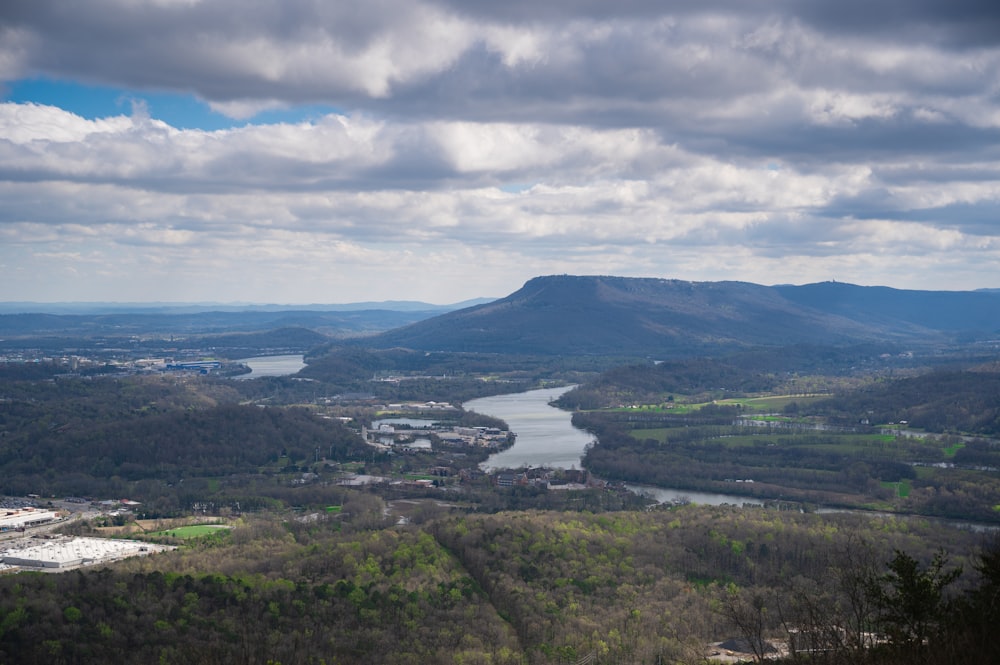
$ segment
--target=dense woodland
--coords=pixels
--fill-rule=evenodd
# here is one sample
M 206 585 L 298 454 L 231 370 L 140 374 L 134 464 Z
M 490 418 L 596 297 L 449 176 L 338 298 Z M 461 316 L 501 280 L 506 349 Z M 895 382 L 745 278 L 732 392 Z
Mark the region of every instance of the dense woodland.
M 761 499 L 802 501 L 811 504 L 897 511 L 991 522 L 1000 521 L 1000 442 L 995 438 L 1000 407 L 1000 372 L 996 363 L 940 358 L 927 366 L 915 367 L 911 358 L 873 357 L 856 350 L 831 351 L 828 357 L 851 361 L 836 372 L 817 375 L 805 374 L 796 353 L 790 351 L 784 361 L 769 362 L 767 353 L 747 353 L 723 359 L 703 359 L 616 368 L 562 396 L 560 405 L 577 409 L 573 423 L 594 433 L 598 442 L 587 451 L 583 465 L 601 477 L 675 488 L 741 494 Z
M 142 502 L 141 516 L 171 521 L 197 511 L 234 527 L 209 538 L 191 540 L 139 535 L 181 546 L 176 551 L 60 575 L 22 574 L 0 577 L 0 665 L 43 663 L 574 663 L 700 664 L 725 639 L 751 659 L 762 659 L 772 646 L 794 645 L 787 661 L 822 663 L 994 663 L 1000 659 L 991 631 L 1000 617 L 1000 550 L 989 533 L 947 526 L 910 513 L 997 522 L 1000 455 L 993 440 L 999 391 L 997 367 L 977 362 L 921 361 L 873 347 L 750 351 L 725 357 L 617 366 L 610 358 L 570 359 L 342 348 L 317 349 L 300 376 L 237 381 L 210 376 L 67 375 L 64 368 L 42 363 L 0 365 L 0 493 L 129 497 Z M 442 447 L 409 455 L 384 455 L 362 444 L 352 427 L 376 417 L 374 404 L 408 400 L 460 402 L 484 395 L 523 390 L 557 381 L 581 383 L 561 401 L 599 440 L 586 455 L 585 466 L 599 477 L 781 500 L 770 508 L 659 506 L 621 490 L 554 491 L 541 487 L 495 488 L 476 471 L 485 451 Z M 332 482 L 337 472 L 354 471 L 412 480 L 441 465 L 451 470 L 429 488 L 397 484 L 350 490 Z M 896 512 L 900 515 L 802 512 L 820 504 Z M 880 426 L 904 420 L 914 435 L 883 434 Z M 92 536 L 101 525 L 77 520 L 66 530 Z M 495 423 L 479 414 L 452 414 L 463 424 Z M 767 412 L 755 400 L 761 396 L 781 396 Z
M 740 494 L 761 499 L 801 501 L 809 504 L 887 510 L 989 522 L 998 521 L 996 506 L 1000 504 L 1000 486 L 994 466 L 980 468 L 981 462 L 996 464 L 997 449 L 994 443 L 975 439 L 958 448 L 945 441 L 867 434 L 804 431 L 781 427 L 753 427 L 705 424 L 703 418 L 642 419 L 637 422 L 624 415 L 576 414 L 573 422 L 594 432 L 600 442 L 586 451 L 584 466 L 605 478 L 674 488 Z
M 710 650 L 709 644 L 727 639 L 763 644 L 806 631 L 814 641 L 825 638 L 823 662 L 946 662 L 936 652 L 971 649 L 960 662 L 995 662 L 998 646 L 986 637 L 997 612 L 993 595 L 1000 586 L 996 549 L 982 549 L 982 536 L 918 521 L 691 506 L 653 512 L 528 512 L 439 516 L 419 526 L 393 527 L 384 522 L 378 498 L 348 492 L 343 515 L 309 522 L 258 517 L 240 521 L 228 535 L 190 544 L 176 551 L 103 568 L 55 575 L 29 574 L 0 578 L 0 664 L 144 662 L 185 663 L 574 663 L 589 656 L 596 663 L 699 663 Z M 875 649 L 862 643 L 870 630 L 890 640 Z M 900 594 L 914 607 L 896 603 Z
M 829 413 L 855 422 L 875 409 L 878 422 L 897 422 L 906 408 L 928 413 L 937 409 L 952 410 L 953 426 L 968 432 L 975 422 L 963 419 L 959 408 L 964 409 L 966 417 L 982 415 L 980 409 L 993 414 L 989 398 L 996 393 L 994 382 L 1000 371 L 996 366 L 994 354 L 971 349 L 940 354 L 912 356 L 894 347 L 866 345 L 841 348 L 798 346 L 775 349 L 755 349 L 722 356 L 620 365 L 586 381 L 559 399 L 562 408 L 591 410 L 633 404 L 659 404 L 672 395 L 694 401 L 702 401 L 769 392 L 784 394 L 834 393 L 837 398 L 826 405 Z
M 830 400 L 813 405 L 809 412 L 830 418 L 834 422 L 853 423 L 863 416 L 875 423 L 894 423 L 905 422 L 911 427 L 935 433 L 961 433 L 997 438 L 1000 434 L 1000 365 L 993 363 L 965 369 L 945 369 L 893 380 L 882 379 L 852 391 L 843 391 Z
M 313 457 L 317 447 L 328 457 L 340 460 L 363 459 L 366 451 L 356 434 L 336 420 L 322 419 L 302 408 L 267 408 L 238 404 L 239 396 L 229 384 L 159 377 L 133 377 L 129 378 L 61 379 L 53 381 L 7 384 L 0 408 L 0 467 L 4 470 L 0 490 L 9 494 L 101 495 L 110 493 L 109 483 L 155 480 L 177 483 L 184 478 L 254 473 L 265 465 L 281 465 Z

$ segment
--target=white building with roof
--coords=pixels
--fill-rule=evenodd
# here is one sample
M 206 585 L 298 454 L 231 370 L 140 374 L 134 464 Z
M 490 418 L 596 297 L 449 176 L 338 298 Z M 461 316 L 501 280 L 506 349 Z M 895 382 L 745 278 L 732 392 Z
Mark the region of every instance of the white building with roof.
M 27 507 L 18 509 L 8 509 L 0 511 L 0 532 L 21 529 L 40 525 L 56 520 L 58 517 L 57 513 L 51 510 Z
M 41 540 L 29 539 L 0 550 L 0 561 L 11 566 L 49 570 L 104 563 L 172 548 L 133 540 L 73 537 L 54 537 Z

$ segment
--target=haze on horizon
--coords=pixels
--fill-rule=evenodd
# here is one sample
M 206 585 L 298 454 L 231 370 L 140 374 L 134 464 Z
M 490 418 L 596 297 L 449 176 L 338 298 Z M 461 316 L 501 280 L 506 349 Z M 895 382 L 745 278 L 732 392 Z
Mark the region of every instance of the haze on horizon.
M 305 0 L 79 0 L 6 0 L 0 14 L 0 301 L 339 303 L 392 300 L 446 303 L 513 292 L 532 276 L 567 273 L 801 284 L 829 280 L 912 289 L 955 290 L 1000 287 L 1000 7 L 988 0 L 848 0 L 808 3 L 780 0 L 479 2 L 450 0 L 378 0 L 364 4 Z

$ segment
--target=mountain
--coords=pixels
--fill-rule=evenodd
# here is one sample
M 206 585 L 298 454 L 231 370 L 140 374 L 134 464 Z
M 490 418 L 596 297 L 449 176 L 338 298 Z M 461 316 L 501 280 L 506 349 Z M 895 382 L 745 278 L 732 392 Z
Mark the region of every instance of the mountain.
M 365 339 L 365 344 L 379 348 L 403 347 L 421 350 L 570 355 L 687 355 L 747 346 L 785 346 L 794 344 L 839 345 L 873 342 L 945 342 L 957 333 L 992 333 L 1000 329 L 1000 294 L 988 292 L 929 292 L 829 283 L 800 286 L 765 286 L 742 282 L 694 282 L 664 279 L 561 275 L 534 278 L 506 298 L 440 315 Z
M 188 311 L 184 308 L 129 308 L 99 313 L 54 313 L 40 312 L 0 314 L 0 338 L 25 338 L 42 336 L 111 337 L 162 335 L 210 335 L 269 331 L 281 328 L 301 327 L 334 336 L 361 335 L 388 330 L 459 308 L 468 303 L 451 306 L 427 305 L 427 309 L 418 309 L 420 302 L 393 302 L 321 306 L 316 309 L 272 309 L 266 305 L 239 310 Z
M 218 303 L 149 302 L 143 303 L 117 302 L 48 302 L 12 301 L 0 302 L 0 314 L 102 315 L 107 314 L 146 314 L 175 315 L 224 312 L 231 313 L 302 311 L 317 312 L 372 311 L 425 312 L 441 313 L 492 301 L 492 298 L 477 298 L 456 303 L 440 305 L 417 301 L 371 301 L 336 304 L 300 304 Z
M 900 290 L 879 286 L 866 287 L 836 282 L 824 282 L 799 286 L 777 286 L 773 288 L 790 301 L 803 306 L 818 309 L 870 325 L 902 329 L 907 326 L 938 331 L 991 332 L 1000 329 L 1000 290 L 952 291 L 932 291 Z

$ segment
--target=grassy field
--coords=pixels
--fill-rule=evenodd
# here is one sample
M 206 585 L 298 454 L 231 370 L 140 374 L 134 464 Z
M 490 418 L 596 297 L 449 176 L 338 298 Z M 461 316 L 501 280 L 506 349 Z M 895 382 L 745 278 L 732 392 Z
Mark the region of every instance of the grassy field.
M 780 412 L 789 404 L 793 403 L 802 404 L 828 399 L 831 395 L 827 394 L 808 394 L 804 395 L 780 395 L 726 399 L 715 402 L 720 405 L 737 405 L 742 407 L 745 411 L 769 413 Z
M 827 450 L 831 452 L 845 452 L 856 453 L 871 449 L 873 445 L 892 451 L 905 450 L 907 442 L 891 435 L 875 434 L 850 434 L 830 432 L 815 432 L 807 430 L 800 431 L 774 432 L 763 430 L 749 434 L 728 434 L 722 437 L 704 439 L 706 444 L 722 444 L 729 448 L 758 446 L 763 441 L 777 445 L 787 444 L 799 446 L 808 445 L 815 450 Z M 630 432 L 631 436 L 638 440 L 653 439 L 663 443 L 668 442 L 671 435 L 677 433 L 677 429 L 667 428 L 652 428 L 648 429 L 635 429 Z M 815 441 L 808 441 L 809 436 L 815 437 Z
M 959 442 L 952 445 L 948 446 L 943 449 L 946 456 L 949 457 L 954 457 L 957 452 L 966 446 L 963 442 Z
M 898 497 L 904 498 L 909 497 L 912 487 L 909 481 L 891 482 L 882 481 L 881 485 L 894 491 Z
M 663 404 L 644 404 L 621 408 L 609 409 L 616 412 L 631 412 L 636 411 L 658 413 L 668 413 L 680 415 L 693 413 L 705 406 L 712 404 L 727 406 L 739 406 L 746 414 L 761 413 L 781 413 L 787 405 L 792 403 L 805 404 L 829 398 L 830 394 L 805 394 L 803 395 L 777 395 L 721 399 L 708 402 L 685 402 L 680 400 Z
M 221 530 L 231 528 L 225 525 L 199 524 L 197 525 L 181 526 L 161 531 L 145 534 L 153 537 L 170 537 L 184 539 L 190 539 L 202 537 L 213 534 Z

